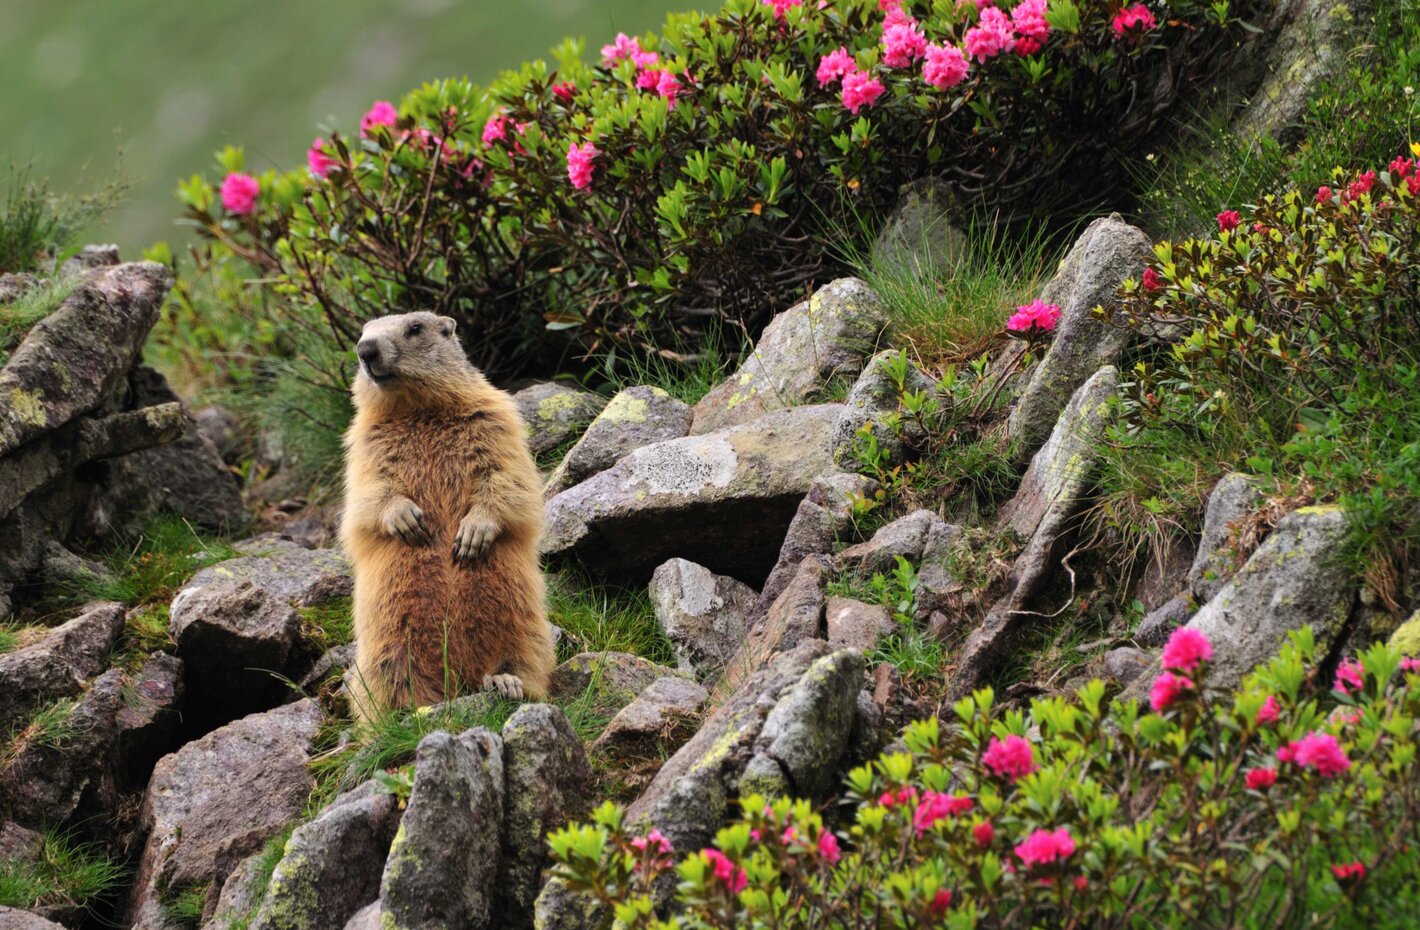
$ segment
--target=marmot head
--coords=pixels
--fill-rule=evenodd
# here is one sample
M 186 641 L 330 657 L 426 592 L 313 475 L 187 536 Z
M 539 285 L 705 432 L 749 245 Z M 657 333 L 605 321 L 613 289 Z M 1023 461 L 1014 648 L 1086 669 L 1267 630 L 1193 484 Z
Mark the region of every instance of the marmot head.
M 427 394 L 434 395 L 455 385 L 465 383 L 476 374 L 455 334 L 456 325 L 453 319 L 425 311 L 376 318 L 366 323 L 356 349 L 360 365 L 354 389 L 357 403 L 378 398 L 393 399 L 398 396 L 414 399 Z

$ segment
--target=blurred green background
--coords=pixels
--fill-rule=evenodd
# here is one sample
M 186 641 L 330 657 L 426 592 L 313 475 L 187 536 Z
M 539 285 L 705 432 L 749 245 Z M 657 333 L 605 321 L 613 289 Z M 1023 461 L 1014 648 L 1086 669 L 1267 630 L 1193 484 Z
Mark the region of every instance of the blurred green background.
M 481 83 L 529 58 L 541 57 L 565 36 L 585 36 L 589 56 L 619 31 L 639 33 L 660 25 L 666 12 L 695 6 L 694 0 L 157 0 L 0 0 L 0 160 L 32 165 L 31 176 L 49 179 L 56 193 L 81 192 L 110 178 L 122 152 L 122 173 L 133 185 L 124 203 L 87 237 L 117 242 L 129 258 L 156 239 L 185 243 L 188 234 L 172 222 L 181 209 L 172 193 L 179 178 L 213 170 L 211 153 L 226 144 L 245 146 L 250 168 L 303 165 L 305 149 L 322 126 L 350 131 L 373 99 L 395 100 L 425 80 L 465 75 Z

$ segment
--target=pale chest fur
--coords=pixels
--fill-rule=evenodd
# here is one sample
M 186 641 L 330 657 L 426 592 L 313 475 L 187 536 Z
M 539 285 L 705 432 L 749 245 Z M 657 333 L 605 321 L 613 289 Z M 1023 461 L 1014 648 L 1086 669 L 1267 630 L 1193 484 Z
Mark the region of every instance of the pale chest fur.
M 458 413 L 412 413 L 369 425 L 363 446 L 368 468 L 380 482 L 411 498 L 435 521 L 445 526 L 460 519 L 468 507 L 474 484 L 487 479 L 489 472 L 500 465 L 500 451 L 512 439 L 500 418 L 483 410 Z

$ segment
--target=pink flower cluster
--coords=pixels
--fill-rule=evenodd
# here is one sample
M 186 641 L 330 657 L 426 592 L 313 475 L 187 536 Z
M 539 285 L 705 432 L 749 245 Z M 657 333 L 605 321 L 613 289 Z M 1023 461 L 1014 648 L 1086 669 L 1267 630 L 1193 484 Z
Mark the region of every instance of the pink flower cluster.
M 582 144 L 572 143 L 569 148 L 567 158 L 567 168 L 569 180 L 576 189 L 580 190 L 588 187 L 592 184 L 594 169 L 593 160 L 600 153 L 592 142 L 587 142 Z
M 260 183 L 255 177 L 239 172 L 232 172 L 225 177 L 220 190 L 220 198 L 224 209 L 229 213 L 236 215 L 246 215 L 253 212 L 260 189 Z
M 1193 680 L 1166 670 L 1156 678 L 1151 687 L 1150 698 L 1150 707 L 1157 713 L 1161 713 L 1178 700 L 1178 698 L 1193 688 Z
M 629 37 L 624 33 L 618 33 L 613 43 L 603 46 L 601 50 L 603 65 L 610 68 L 620 61 L 628 59 L 634 62 L 638 69 L 644 69 L 658 62 L 659 56 L 654 52 L 643 50 L 637 38 Z
M 1152 12 L 1142 2 L 1119 10 L 1112 22 L 1112 30 L 1117 38 L 1127 38 L 1131 41 L 1137 41 L 1143 34 L 1156 28 L 1157 22 Z
M 843 105 L 852 113 L 856 114 L 862 106 L 872 106 L 886 89 L 880 81 L 872 77 L 866 72 L 855 71 L 843 77 L 841 96 Z
M 1220 232 L 1228 232 L 1234 230 L 1240 225 L 1241 219 L 1240 213 L 1236 210 L 1226 210 L 1219 213 L 1216 218 Z
M 819 837 L 818 846 L 818 853 L 831 865 L 835 865 L 841 860 L 841 849 L 838 839 L 832 832 L 824 830 Z
M 662 854 L 669 854 L 674 851 L 671 841 L 658 830 L 654 829 L 645 836 L 632 838 L 630 845 L 639 852 L 645 852 L 649 849 L 654 852 Z
M 802 5 L 802 0 L 761 0 L 762 4 L 773 8 L 776 19 L 784 19 L 788 10 L 795 7 Z
M 1040 50 L 1052 31 L 1045 17 L 1048 0 L 1024 0 L 1011 11 L 1011 18 L 1017 34 L 1013 50 L 1020 55 L 1030 55 Z
M 1332 865 L 1331 870 L 1338 881 L 1347 882 L 1363 878 L 1366 873 L 1366 867 L 1360 860 L 1349 863 Z
M 998 777 L 1004 777 L 1013 782 L 1032 773 L 1037 769 L 1031 744 L 1021 736 L 1010 734 L 1003 741 L 993 736 L 982 758 L 982 763 Z
M 970 65 L 964 52 L 957 47 L 932 44 L 926 47 L 925 54 L 926 61 L 923 66 L 923 77 L 926 82 L 940 89 L 945 90 L 962 82 L 968 74 Z
M 1260 726 L 1273 724 L 1277 722 L 1280 716 L 1280 707 L 1275 695 L 1268 695 L 1264 702 L 1255 715 L 1255 723 Z
M 962 795 L 952 795 L 931 791 L 926 791 L 913 817 L 915 831 L 919 837 L 937 823 L 950 817 L 956 816 L 971 810 L 973 806 L 972 798 Z
M 317 136 L 313 141 L 307 151 L 306 156 L 308 168 L 315 177 L 326 178 L 331 170 L 339 164 L 338 160 L 325 153 L 326 140 Z
M 928 43 L 926 37 L 915 20 L 910 17 L 903 17 L 889 25 L 885 24 L 882 35 L 881 43 L 884 49 L 883 64 L 891 68 L 906 68 L 925 55 Z
M 565 105 L 570 104 L 575 97 L 577 90 L 575 83 L 568 81 L 554 84 L 551 89 L 553 96 L 559 101 Z
M 821 57 L 816 74 L 817 80 L 820 87 L 825 87 L 837 80 L 857 70 L 856 61 L 844 46 L 835 51 Z
M 1332 778 L 1349 769 L 1351 762 L 1333 735 L 1314 731 L 1276 751 L 1277 758 L 1283 763 L 1293 763 L 1303 768 L 1313 769 L 1324 778 Z
M 1248 789 L 1256 791 L 1263 791 L 1275 784 L 1279 773 L 1275 767 L 1257 767 L 1248 770 L 1245 776 L 1245 782 Z
M 1014 848 L 1014 852 L 1027 867 L 1032 867 L 1051 864 L 1069 857 L 1076 849 L 1076 845 L 1067 828 L 1061 827 L 1052 832 L 1044 829 L 1037 829 L 1024 841 Z
M 982 62 L 1014 47 L 1015 41 L 1014 27 L 1010 19 L 1002 12 L 994 7 L 987 7 L 981 11 L 978 24 L 968 29 L 963 38 L 964 50 L 978 62 Z
M 683 87 L 679 80 L 668 70 L 646 69 L 639 74 L 636 82 L 638 88 L 655 91 L 658 95 L 667 100 L 673 106 Z
M 1360 692 L 1364 686 L 1364 665 L 1359 661 L 1348 657 L 1340 663 L 1336 671 L 1332 689 L 1345 694 Z
M 1143 273 L 1141 281 L 1146 292 L 1155 292 L 1162 288 L 1162 281 L 1157 271 L 1151 266 L 1146 268 Z
M 745 889 L 748 883 L 746 872 L 732 862 L 718 849 L 710 848 L 701 851 L 701 855 L 712 869 L 712 874 L 731 892 L 737 894 Z
M 1207 636 L 1199 630 L 1185 626 L 1177 629 L 1172 633 L 1162 652 L 1162 664 L 1165 669 L 1194 675 L 1202 663 L 1211 660 L 1213 656 L 1213 649 Z
M 1342 195 L 1342 203 L 1349 203 L 1357 200 L 1363 195 L 1370 192 L 1374 186 L 1377 176 L 1373 169 L 1360 175 L 1348 185 L 1346 190 Z
M 1028 305 L 1017 306 L 1015 313 L 1007 320 L 1006 329 L 1011 332 L 1023 333 L 1033 331 L 1046 332 L 1053 331 L 1061 316 L 1061 310 L 1058 305 L 1045 303 L 1038 299 Z
M 379 127 L 393 128 L 398 120 L 398 113 L 392 103 L 380 100 L 375 102 L 360 121 L 360 130 L 361 136 L 366 138 Z

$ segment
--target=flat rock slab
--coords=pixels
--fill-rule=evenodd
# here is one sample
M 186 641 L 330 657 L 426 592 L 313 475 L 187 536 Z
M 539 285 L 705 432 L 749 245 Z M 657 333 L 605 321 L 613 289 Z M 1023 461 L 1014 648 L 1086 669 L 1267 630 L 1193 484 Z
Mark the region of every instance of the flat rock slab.
M 593 573 L 642 582 L 668 558 L 681 557 L 752 584 L 762 580 L 773 566 L 780 543 L 799 503 L 816 478 L 839 471 L 830 458 L 829 434 L 842 406 L 830 404 L 786 409 L 722 432 L 667 441 L 640 448 L 591 479 L 552 498 L 547 504 L 542 549 L 547 555 L 573 554 Z
M 636 449 L 658 442 L 684 437 L 689 433 L 692 416 L 690 406 L 655 386 L 635 386 L 618 392 L 592 422 L 548 479 L 547 494 L 555 494 L 609 468 L 618 460 Z
M 91 605 L 83 614 L 52 630 L 39 640 L 0 657 L 0 733 L 8 733 L 25 723 L 33 712 L 54 701 L 79 694 L 85 680 L 104 670 L 107 656 L 122 632 L 125 614 L 124 608 L 115 602 Z
M 836 376 L 856 377 L 872 353 L 888 321 L 882 304 L 864 281 L 846 277 L 827 284 L 807 300 L 777 315 L 766 327 L 755 348 L 739 369 L 695 405 L 692 434 L 701 435 L 748 423 L 768 413 L 807 403 Z

